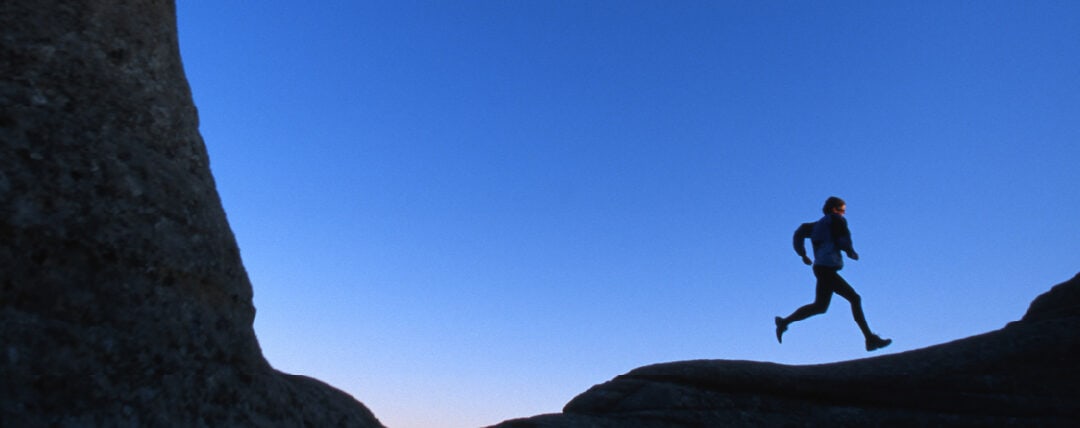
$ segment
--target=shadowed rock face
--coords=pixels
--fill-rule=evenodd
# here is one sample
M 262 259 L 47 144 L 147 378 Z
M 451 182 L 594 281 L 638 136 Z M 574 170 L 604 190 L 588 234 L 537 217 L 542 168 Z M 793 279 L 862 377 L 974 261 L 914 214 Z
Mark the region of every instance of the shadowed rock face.
M 568 402 L 562 413 L 504 422 L 499 427 L 679 427 L 772 426 L 1080 426 L 1080 275 L 1035 299 L 1024 317 L 1000 330 L 928 348 L 874 358 L 812 366 L 792 366 L 746 361 L 686 361 L 642 367 L 591 389 Z
M 237 425 L 380 426 L 368 410 L 350 396 L 314 380 L 275 372 L 264 360 L 253 332 L 252 290 L 218 197 L 179 55 L 173 1 L 160 0 L 6 0 L 0 3 L 0 426 L 210 426 Z

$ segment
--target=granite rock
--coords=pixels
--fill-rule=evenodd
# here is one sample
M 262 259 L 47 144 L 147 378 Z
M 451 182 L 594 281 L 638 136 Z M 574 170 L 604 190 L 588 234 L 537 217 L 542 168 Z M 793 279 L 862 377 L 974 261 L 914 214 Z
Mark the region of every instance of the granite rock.
M 746 361 L 707 360 L 666 363 L 639 368 L 592 388 L 570 401 L 560 413 L 507 421 L 496 426 L 506 428 L 573 427 L 603 427 L 846 426 L 855 427 L 878 426 L 1080 426 L 1080 333 L 1080 274 L 1035 299 L 1025 316 L 997 331 L 908 352 L 831 364 L 796 366 Z
M 179 53 L 174 2 L 165 0 L 6 0 L 0 3 L 0 386 L 0 426 L 381 426 L 371 412 L 349 395 L 312 379 L 278 373 L 264 360 L 253 331 L 252 289 L 217 193 Z

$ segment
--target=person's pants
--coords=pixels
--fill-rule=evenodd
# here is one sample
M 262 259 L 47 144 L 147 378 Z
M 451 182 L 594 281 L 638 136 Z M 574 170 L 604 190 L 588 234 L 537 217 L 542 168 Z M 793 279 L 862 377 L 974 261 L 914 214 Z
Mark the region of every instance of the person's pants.
M 799 308 L 784 321 L 789 324 L 826 312 L 830 304 L 833 292 L 849 301 L 854 319 L 865 337 L 869 338 L 872 334 L 869 328 L 861 306 L 861 296 L 838 274 L 839 268 L 820 266 L 815 265 L 812 269 L 817 280 L 814 302 Z

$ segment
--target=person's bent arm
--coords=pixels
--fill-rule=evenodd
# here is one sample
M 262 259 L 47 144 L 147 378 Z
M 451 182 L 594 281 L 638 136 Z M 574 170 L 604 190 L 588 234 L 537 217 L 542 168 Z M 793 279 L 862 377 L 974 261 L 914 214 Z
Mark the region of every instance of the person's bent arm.
M 832 220 L 832 230 L 834 242 L 838 249 L 846 253 L 853 260 L 858 260 L 860 255 L 854 250 L 850 232 L 846 219 L 842 216 L 836 215 Z
M 812 261 L 807 255 L 805 244 L 805 240 L 811 236 L 814 227 L 814 223 L 804 223 L 796 230 L 793 236 L 793 246 L 796 253 L 801 257 L 804 264 L 811 265 Z

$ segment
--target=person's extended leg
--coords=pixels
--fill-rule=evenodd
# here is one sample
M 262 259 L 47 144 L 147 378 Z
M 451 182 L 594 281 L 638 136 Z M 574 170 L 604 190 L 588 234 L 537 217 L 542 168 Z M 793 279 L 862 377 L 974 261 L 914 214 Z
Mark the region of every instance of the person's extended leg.
M 861 304 L 861 296 L 854 290 L 852 286 L 843 279 L 838 273 L 834 271 L 830 280 L 832 283 L 834 292 L 849 301 L 851 308 L 853 317 L 863 334 L 865 338 L 870 338 L 873 334 L 868 325 Z
M 816 280 L 815 300 L 811 303 L 803 306 L 799 308 L 786 318 L 775 317 L 776 331 L 777 341 L 782 343 L 782 334 L 786 331 L 789 324 L 794 322 L 803 320 L 812 316 L 824 313 L 826 312 L 831 301 L 832 290 L 827 281 L 823 281 L 823 279 L 818 273 L 818 269 L 814 268 Z
M 872 332 L 868 326 L 861 304 L 861 297 L 838 273 L 834 271 L 833 288 L 836 293 L 850 302 L 853 316 L 860 329 L 864 335 L 867 351 L 871 351 L 882 348 L 891 344 L 891 339 L 883 339 Z
M 826 312 L 831 301 L 832 292 L 826 287 L 819 286 L 817 287 L 816 296 L 814 302 L 803 306 L 794 311 L 791 315 L 783 319 L 784 323 L 787 324 L 803 320 L 812 316 L 822 314 Z

